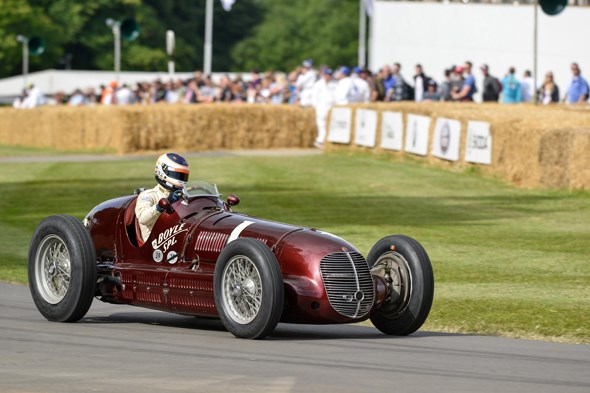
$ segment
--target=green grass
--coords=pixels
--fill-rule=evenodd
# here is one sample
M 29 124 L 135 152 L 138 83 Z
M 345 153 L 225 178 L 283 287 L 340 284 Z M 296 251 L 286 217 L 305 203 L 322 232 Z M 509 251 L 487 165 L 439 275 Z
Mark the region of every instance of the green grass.
M 113 154 L 117 152 L 113 149 L 106 148 L 102 149 L 92 149 L 70 150 L 64 150 L 49 148 L 41 148 L 22 146 L 18 146 L 0 145 L 0 157 L 10 157 L 33 156 L 43 155 L 48 156 L 66 155 L 83 154 Z
M 347 239 L 366 255 L 373 244 L 384 235 L 400 233 L 415 237 L 424 245 L 433 262 L 436 285 L 434 306 L 424 329 L 452 332 L 466 332 L 561 341 L 590 343 L 590 193 L 516 189 L 497 180 L 485 178 L 476 173 L 459 173 L 431 167 L 411 161 L 399 161 L 388 157 L 330 154 L 319 156 L 291 157 L 215 157 L 191 158 L 192 177 L 215 181 L 223 193 L 237 193 L 241 198 L 240 211 L 265 218 L 324 229 Z M 48 215 L 56 213 L 72 214 L 81 218 L 96 204 L 106 199 L 129 193 L 136 187 L 153 185 L 152 160 L 114 162 L 1 164 L 0 172 L 0 280 L 25 283 L 28 243 L 37 223 Z

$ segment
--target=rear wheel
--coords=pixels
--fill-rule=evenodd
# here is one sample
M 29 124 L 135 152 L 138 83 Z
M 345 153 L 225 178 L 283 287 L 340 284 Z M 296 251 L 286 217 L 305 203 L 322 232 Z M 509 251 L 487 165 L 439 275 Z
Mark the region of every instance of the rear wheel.
M 28 266 L 29 287 L 35 304 L 42 315 L 50 321 L 67 322 L 74 322 L 84 317 L 90 307 L 94 296 L 97 276 L 95 250 L 90 236 L 80 221 L 74 217 L 63 215 L 49 216 L 39 224 L 32 238 L 29 251 Z
M 237 337 L 255 339 L 263 338 L 274 330 L 281 317 L 284 299 L 282 274 L 275 256 L 265 244 L 257 240 L 248 238 L 242 238 L 234 241 L 225 247 L 218 259 L 215 269 L 214 283 L 215 303 L 221 319 L 226 329 Z
M 370 252 L 367 259 L 372 274 L 382 277 L 389 285 L 390 295 L 385 301 L 383 305 L 371 314 L 371 322 L 382 332 L 389 335 L 408 335 L 419 329 L 425 321 L 428 315 L 432 304 L 434 292 L 434 280 L 431 263 L 425 250 L 417 241 L 409 237 L 401 235 L 392 235 L 384 238 L 377 242 Z

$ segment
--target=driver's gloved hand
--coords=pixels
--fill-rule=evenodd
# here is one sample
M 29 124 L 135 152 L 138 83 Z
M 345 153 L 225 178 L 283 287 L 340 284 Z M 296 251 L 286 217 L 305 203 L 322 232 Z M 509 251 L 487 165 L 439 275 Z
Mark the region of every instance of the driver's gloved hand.
M 170 204 L 172 204 L 180 200 L 180 190 L 171 191 L 167 199 Z
M 161 198 L 156 206 L 156 210 L 161 213 L 162 213 L 171 209 L 171 206 L 169 201 L 165 198 Z

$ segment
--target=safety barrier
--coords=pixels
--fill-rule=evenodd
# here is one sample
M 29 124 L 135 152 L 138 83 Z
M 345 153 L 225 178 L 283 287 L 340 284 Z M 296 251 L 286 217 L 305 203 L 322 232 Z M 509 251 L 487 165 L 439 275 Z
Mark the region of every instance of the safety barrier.
M 332 124 L 333 111 L 328 120 L 328 140 L 334 128 L 342 133 L 348 127 L 349 143 L 334 143 L 326 140 L 325 147 L 327 151 L 341 150 L 400 155 L 410 154 L 440 166 L 461 169 L 477 165 L 484 172 L 494 174 L 522 187 L 590 189 L 590 110 L 586 107 L 535 107 L 531 105 L 416 103 L 378 103 L 343 107 L 350 108 L 349 120 Z M 121 154 L 168 149 L 183 151 L 199 151 L 221 149 L 299 148 L 312 146 L 316 133 L 314 110 L 293 106 L 216 104 L 212 105 L 163 105 L 116 107 L 44 107 L 27 110 L 0 108 L 0 144 L 65 149 L 113 149 Z M 364 130 L 357 139 L 357 128 Z
M 100 106 L 90 107 L 42 107 L 26 110 L 7 108 L 0 109 L 0 144 L 65 149 L 115 149 L 119 154 L 167 149 L 176 149 L 182 151 L 196 151 L 224 149 L 300 148 L 312 146 L 316 133 L 314 112 L 294 106 L 284 105 L 258 105 L 216 104 L 212 105 L 166 105 L 111 107 Z
M 437 165 L 461 169 L 477 165 L 483 172 L 497 175 L 519 186 L 528 187 L 590 189 L 590 107 L 579 107 L 487 104 L 409 103 L 383 103 L 356 105 L 334 108 L 329 115 L 325 147 L 327 151 L 339 150 L 372 152 L 399 155 L 411 154 Z M 349 141 L 345 142 L 347 127 L 349 131 Z

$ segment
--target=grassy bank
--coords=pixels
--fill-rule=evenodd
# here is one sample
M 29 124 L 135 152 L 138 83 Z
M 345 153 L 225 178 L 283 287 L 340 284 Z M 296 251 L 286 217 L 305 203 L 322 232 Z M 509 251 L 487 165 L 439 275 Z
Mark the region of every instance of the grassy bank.
M 243 201 L 237 210 L 270 219 L 324 229 L 345 238 L 354 244 L 365 254 L 378 239 L 388 234 L 401 233 L 417 238 L 429 253 L 434 267 L 436 286 L 434 307 L 424 329 L 457 332 L 468 332 L 561 341 L 590 343 L 590 194 L 569 192 L 516 189 L 503 183 L 474 174 L 456 173 L 407 161 L 401 162 L 388 157 L 356 156 L 331 154 L 320 156 L 290 157 L 213 157 L 191 158 L 192 177 L 215 181 L 223 193 L 237 193 Z M 96 204 L 106 199 L 129 193 L 136 187 L 153 185 L 153 160 L 86 163 L 60 163 L 2 164 L 0 170 L 0 280 L 25 283 L 28 243 L 38 221 L 53 213 L 68 213 L 82 218 Z
M 104 148 L 102 149 L 91 149 L 69 150 L 63 150 L 48 148 L 41 148 L 25 146 L 14 146 L 0 145 L 0 158 L 11 157 L 22 157 L 39 155 L 48 156 L 68 155 L 83 154 L 114 154 L 117 152 L 113 149 Z

